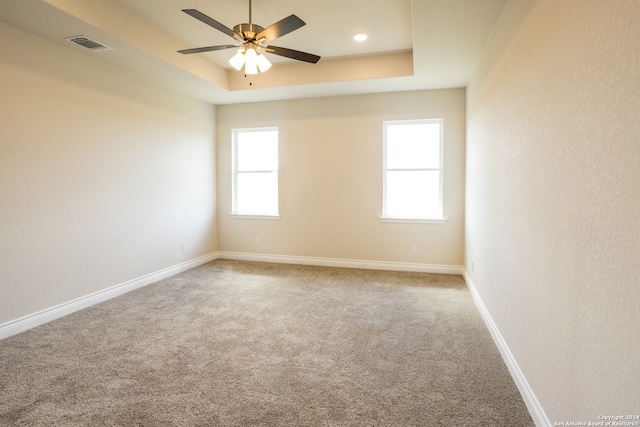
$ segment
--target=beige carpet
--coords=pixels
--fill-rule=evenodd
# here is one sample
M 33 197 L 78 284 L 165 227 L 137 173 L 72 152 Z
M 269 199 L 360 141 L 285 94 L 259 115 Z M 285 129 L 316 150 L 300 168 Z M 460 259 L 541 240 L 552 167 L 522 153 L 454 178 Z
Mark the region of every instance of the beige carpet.
M 282 265 L 218 260 L 18 335 L 0 342 L 0 425 L 57 426 L 534 426 L 531 418 L 483 322 L 461 277 L 457 276 Z

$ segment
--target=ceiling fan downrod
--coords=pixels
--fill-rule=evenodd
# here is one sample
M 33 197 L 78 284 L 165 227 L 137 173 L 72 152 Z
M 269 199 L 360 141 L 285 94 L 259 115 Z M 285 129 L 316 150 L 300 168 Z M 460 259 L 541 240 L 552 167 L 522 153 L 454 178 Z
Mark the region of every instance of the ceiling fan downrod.
M 234 27 L 234 32 L 239 34 L 243 36 L 244 41 L 255 42 L 254 44 L 258 45 L 261 41 L 256 39 L 256 36 L 264 30 L 264 28 L 258 25 L 254 25 L 252 19 L 252 2 L 253 1 L 249 0 L 249 22 L 244 24 L 239 24 Z

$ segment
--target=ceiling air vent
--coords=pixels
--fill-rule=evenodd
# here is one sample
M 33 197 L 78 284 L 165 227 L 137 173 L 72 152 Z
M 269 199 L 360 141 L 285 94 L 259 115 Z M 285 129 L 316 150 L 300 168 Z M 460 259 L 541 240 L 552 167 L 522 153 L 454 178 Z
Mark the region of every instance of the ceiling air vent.
M 112 48 L 109 47 L 89 38 L 85 36 L 78 36 L 74 37 L 71 37 L 64 39 L 84 47 L 93 51 L 111 50 Z

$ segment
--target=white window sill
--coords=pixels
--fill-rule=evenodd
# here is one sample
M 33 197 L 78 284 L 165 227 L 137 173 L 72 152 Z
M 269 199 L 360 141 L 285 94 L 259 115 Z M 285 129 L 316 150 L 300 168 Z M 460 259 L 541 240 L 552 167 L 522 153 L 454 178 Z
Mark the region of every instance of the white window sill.
M 380 222 L 399 223 L 424 223 L 443 224 L 446 222 L 446 218 L 403 218 L 395 217 L 379 216 Z
M 231 213 L 228 215 L 232 218 L 239 219 L 264 219 L 279 220 L 280 216 L 278 215 L 264 214 L 247 214 Z

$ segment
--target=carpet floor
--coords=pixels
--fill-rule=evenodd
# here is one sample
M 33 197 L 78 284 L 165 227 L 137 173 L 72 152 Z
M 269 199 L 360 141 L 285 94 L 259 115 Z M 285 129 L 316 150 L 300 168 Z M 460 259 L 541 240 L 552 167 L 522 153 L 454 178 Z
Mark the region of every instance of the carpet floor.
M 534 426 L 531 418 L 461 276 L 286 265 L 217 260 L 1 341 L 0 346 L 0 426 Z

